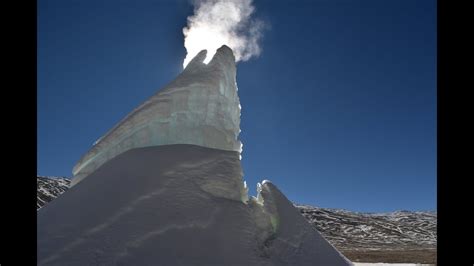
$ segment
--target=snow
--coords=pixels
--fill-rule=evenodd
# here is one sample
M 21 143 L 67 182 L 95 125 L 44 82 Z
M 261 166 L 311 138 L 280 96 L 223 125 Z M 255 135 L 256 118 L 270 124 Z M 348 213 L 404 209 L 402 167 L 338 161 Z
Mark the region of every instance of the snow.
M 246 194 L 238 152 L 213 149 L 194 145 L 180 144 L 131 149 L 110 160 L 84 180 L 38 211 L 37 237 L 38 249 L 38 265 L 147 265 L 157 262 L 162 265 L 349 265 L 348 261 L 322 237 L 303 217 L 287 198 L 269 181 L 262 183 L 258 197 L 262 197 L 262 204 L 258 204 L 254 198 L 244 201 Z
M 217 149 L 242 152 L 242 146 L 238 138 L 240 130 L 240 114 L 241 108 L 236 86 L 236 74 L 235 59 L 231 49 L 226 46 L 221 46 L 209 64 L 202 63 L 206 54 L 205 50 L 198 54 L 188 65 L 178 77 L 134 110 L 107 133 L 96 141 L 92 147 L 79 161 L 75 166 L 73 170 L 74 177 L 70 186 L 75 185 L 107 161 L 124 152 L 134 148 L 174 144 L 190 144 Z

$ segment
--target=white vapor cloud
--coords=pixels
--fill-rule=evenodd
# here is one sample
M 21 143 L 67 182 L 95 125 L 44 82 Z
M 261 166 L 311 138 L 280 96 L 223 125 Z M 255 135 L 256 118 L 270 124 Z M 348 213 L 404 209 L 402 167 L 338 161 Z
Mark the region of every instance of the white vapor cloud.
M 212 58 L 218 48 L 225 44 L 233 50 L 236 61 L 246 61 L 252 57 L 260 55 L 261 49 L 259 42 L 262 36 L 263 26 L 263 22 L 252 18 L 255 10 L 251 0 L 200 0 L 194 2 L 194 14 L 187 18 L 187 27 L 183 27 L 184 41 L 184 45 L 187 51 L 187 55 L 182 66 L 185 67 L 194 56 L 202 50 L 207 49 L 207 55 L 203 63 L 208 63 Z

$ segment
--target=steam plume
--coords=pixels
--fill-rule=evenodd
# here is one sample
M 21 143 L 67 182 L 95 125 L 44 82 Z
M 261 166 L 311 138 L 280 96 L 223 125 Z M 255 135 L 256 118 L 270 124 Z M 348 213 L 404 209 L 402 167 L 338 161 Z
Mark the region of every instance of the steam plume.
M 182 66 L 185 67 L 193 57 L 203 49 L 207 49 L 207 56 L 203 63 L 208 63 L 212 58 L 218 48 L 225 44 L 233 50 L 236 61 L 245 61 L 260 54 L 261 50 L 259 42 L 262 36 L 263 24 L 261 21 L 253 19 L 252 16 L 255 10 L 251 0 L 198 0 L 193 2 L 194 6 L 194 15 L 187 18 L 188 22 L 187 27 L 183 28 L 183 33 L 185 37 L 184 44 L 187 51 L 187 55 Z

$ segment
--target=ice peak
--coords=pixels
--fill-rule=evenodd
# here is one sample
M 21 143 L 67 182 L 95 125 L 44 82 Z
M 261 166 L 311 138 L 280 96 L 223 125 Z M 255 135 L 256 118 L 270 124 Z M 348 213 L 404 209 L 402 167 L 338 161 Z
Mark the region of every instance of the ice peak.
M 201 67 L 204 65 L 203 61 L 204 61 L 207 55 L 207 50 L 202 50 L 191 60 L 185 68 L 184 71 L 194 69 L 197 67 Z
M 233 63 L 235 63 L 235 57 L 231 48 L 225 45 L 223 45 L 219 48 L 218 48 L 211 62 L 215 60 L 217 58 L 225 58 L 230 61 L 231 58 Z
M 231 67 L 235 67 L 235 57 L 232 49 L 225 45 L 223 45 L 217 49 L 215 53 L 212 56 L 212 60 L 206 60 L 208 55 L 209 54 L 207 50 L 201 50 L 186 66 L 183 72 L 191 72 L 195 69 L 200 69 L 207 66 L 210 67 L 219 67 L 225 69 Z M 206 61 L 210 61 L 207 64 Z
M 72 184 L 73 186 L 90 174 L 106 162 L 125 151 L 135 148 L 176 144 L 189 144 L 223 150 L 241 152 L 241 143 L 238 139 L 240 131 L 240 113 L 241 109 L 236 84 L 236 73 L 235 58 L 231 49 L 224 45 L 217 50 L 209 64 L 205 64 L 204 61 L 208 53 L 204 50 L 200 51 L 190 62 L 181 74 L 166 86 L 135 109 L 100 139 L 95 144 L 81 159 L 75 166 L 73 170 L 74 178 Z

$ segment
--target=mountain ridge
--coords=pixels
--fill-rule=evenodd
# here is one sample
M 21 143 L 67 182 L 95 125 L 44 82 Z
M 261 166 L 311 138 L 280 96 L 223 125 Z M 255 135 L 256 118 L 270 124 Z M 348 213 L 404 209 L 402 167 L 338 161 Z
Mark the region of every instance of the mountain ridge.
M 369 214 L 367 215 L 376 214 L 387 214 L 399 212 L 403 212 L 418 213 L 416 212 L 423 213 L 437 213 L 437 210 L 414 210 L 398 209 L 391 211 L 378 211 L 380 212 L 374 211 L 355 211 L 348 209 L 344 208 L 340 208 L 326 207 L 304 203 L 294 202 L 295 207 L 296 206 L 306 206 L 315 208 L 319 208 L 327 210 L 331 210 L 338 211 L 355 213 L 360 214 Z

